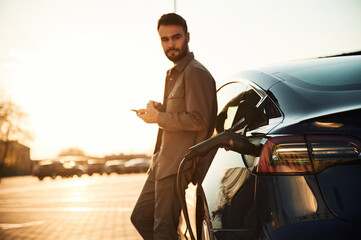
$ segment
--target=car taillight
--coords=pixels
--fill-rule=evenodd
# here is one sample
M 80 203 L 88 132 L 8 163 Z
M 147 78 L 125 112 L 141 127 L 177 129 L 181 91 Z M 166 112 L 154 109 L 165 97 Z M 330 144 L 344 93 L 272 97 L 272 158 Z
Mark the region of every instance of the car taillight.
M 278 137 L 267 139 L 260 156 L 257 172 L 262 173 L 276 173 L 287 174 L 312 173 L 313 169 L 316 174 L 328 167 L 343 164 L 361 164 L 361 140 L 357 138 L 347 136 L 329 135 L 308 135 L 305 137 L 301 136 L 283 137 Z
M 299 173 L 312 173 L 312 166 L 310 161 L 306 143 L 303 137 L 295 137 L 278 137 L 269 139 L 265 144 L 261 153 L 258 167 L 257 172 L 262 173 L 282 173 L 286 174 Z
M 307 141 L 310 145 L 315 172 L 317 173 L 328 167 L 335 165 L 346 164 L 361 164 L 361 140 L 356 138 L 347 136 L 327 135 L 319 135 L 317 136 L 308 136 Z

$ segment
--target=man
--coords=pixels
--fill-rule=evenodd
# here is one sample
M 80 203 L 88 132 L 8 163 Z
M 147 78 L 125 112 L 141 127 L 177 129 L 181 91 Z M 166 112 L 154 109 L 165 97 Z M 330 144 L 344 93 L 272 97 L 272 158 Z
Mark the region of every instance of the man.
M 165 84 L 163 104 L 149 100 L 146 109 L 137 110 L 137 116 L 147 123 L 158 123 L 159 129 L 156 144 L 148 177 L 131 216 L 131 220 L 133 224 L 144 239 L 162 239 L 167 240 L 178 239 L 177 230 L 180 214 L 181 206 L 177 198 L 176 187 L 176 175 L 179 165 L 185 154 L 189 152 L 190 147 L 210 137 L 213 131 L 214 123 L 217 112 L 216 87 L 214 79 L 205 67 L 197 61 L 189 50 L 188 44 L 190 39 L 186 22 L 182 17 L 174 13 L 162 15 L 158 22 L 158 31 L 164 52 L 168 59 L 173 62 L 175 66 L 167 72 Z M 185 189 L 192 177 L 195 166 L 194 162 L 190 162 L 185 167 L 182 183 Z

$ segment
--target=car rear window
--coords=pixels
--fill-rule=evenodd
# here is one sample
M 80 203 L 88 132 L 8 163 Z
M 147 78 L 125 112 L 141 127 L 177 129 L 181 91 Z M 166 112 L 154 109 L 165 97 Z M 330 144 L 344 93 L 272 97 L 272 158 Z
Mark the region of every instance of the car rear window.
M 279 72 L 274 74 L 283 79 L 296 85 L 306 88 L 317 90 L 331 91 L 352 90 L 361 89 L 361 61 L 348 61 L 344 62 L 338 62 L 326 64 L 322 64 L 308 65 L 307 67 L 288 69 L 284 72 Z

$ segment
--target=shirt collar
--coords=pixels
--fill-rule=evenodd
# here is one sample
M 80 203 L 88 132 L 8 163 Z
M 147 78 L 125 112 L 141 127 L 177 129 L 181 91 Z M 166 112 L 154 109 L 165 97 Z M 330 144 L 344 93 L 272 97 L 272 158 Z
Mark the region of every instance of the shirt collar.
M 179 73 L 183 71 L 190 61 L 194 59 L 194 55 L 193 52 L 189 52 L 177 65 L 172 68 L 173 69 L 175 69 L 178 73 L 179 71 Z

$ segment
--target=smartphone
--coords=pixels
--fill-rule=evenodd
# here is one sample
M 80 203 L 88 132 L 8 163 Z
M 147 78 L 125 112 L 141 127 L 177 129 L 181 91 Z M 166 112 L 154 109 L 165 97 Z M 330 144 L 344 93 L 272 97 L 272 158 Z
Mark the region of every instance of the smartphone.
M 136 112 L 138 114 L 139 114 L 139 110 L 133 109 L 131 109 L 131 111 Z

